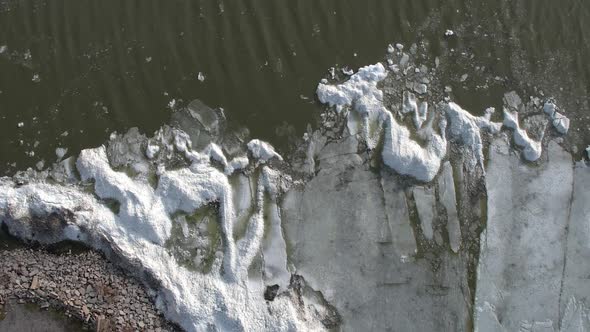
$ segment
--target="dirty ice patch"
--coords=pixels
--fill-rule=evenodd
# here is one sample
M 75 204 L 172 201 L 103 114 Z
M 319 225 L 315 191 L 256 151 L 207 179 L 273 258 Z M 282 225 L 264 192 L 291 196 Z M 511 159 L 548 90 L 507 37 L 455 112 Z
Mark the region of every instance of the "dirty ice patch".
M 378 83 L 387 77 L 387 69 L 380 63 L 367 66 L 361 68 L 345 82 L 341 84 L 335 85 L 324 83 L 320 83 L 317 88 L 316 93 L 321 102 L 335 108 L 339 114 L 346 107 L 354 107 L 354 111 L 356 115 L 349 114 L 349 128 L 354 128 L 352 134 L 357 134 L 357 130 L 361 131 L 369 147 L 372 148 L 376 145 L 376 140 L 369 134 L 373 131 L 369 128 L 381 114 L 383 106 L 383 92 L 376 87 Z M 356 117 L 360 117 L 360 125 L 351 122 L 357 122 Z

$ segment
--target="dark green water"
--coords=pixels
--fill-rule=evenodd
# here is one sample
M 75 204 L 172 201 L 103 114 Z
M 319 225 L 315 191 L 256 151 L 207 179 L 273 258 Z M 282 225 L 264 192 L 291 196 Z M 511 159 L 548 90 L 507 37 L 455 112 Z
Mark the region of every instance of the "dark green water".
M 248 127 L 252 135 L 269 141 L 281 149 L 288 146 L 287 134 L 301 135 L 322 108 L 314 102 L 315 87 L 331 66 L 338 64 L 356 67 L 382 60 L 388 43 L 429 41 L 433 56 L 444 47 L 470 49 L 495 74 L 511 78 L 516 86 L 524 87 L 528 81 L 565 99 L 576 97 L 583 101 L 573 109 L 581 120 L 572 124 L 573 130 L 587 128 L 589 107 L 584 102 L 589 90 L 590 1 L 483 1 L 295 0 L 177 1 L 0 0 L 0 47 L 6 46 L 0 56 L 0 175 L 34 165 L 40 160 L 55 161 L 55 147 L 68 147 L 71 154 L 82 148 L 100 145 L 113 130 L 122 131 L 137 125 L 143 132 L 150 133 L 168 121 L 171 112 L 167 105 L 173 99 L 187 101 L 197 98 L 212 106 L 223 106 L 231 122 Z M 501 90 L 477 91 L 455 89 L 459 102 L 469 108 L 482 109 L 498 101 Z M 443 36 L 445 29 L 457 30 L 459 37 L 447 46 Z M 197 79 L 199 71 L 206 75 L 203 83 Z

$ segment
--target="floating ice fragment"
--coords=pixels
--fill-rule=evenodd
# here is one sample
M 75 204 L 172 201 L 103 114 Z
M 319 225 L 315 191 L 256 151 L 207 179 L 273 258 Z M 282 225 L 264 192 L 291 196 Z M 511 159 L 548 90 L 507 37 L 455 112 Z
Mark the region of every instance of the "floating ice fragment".
M 553 118 L 554 115 L 557 107 L 554 102 L 548 101 L 544 104 L 543 108 L 544 112 L 550 117 Z
M 555 112 L 554 114 L 552 123 L 558 132 L 562 134 L 566 134 L 569 130 L 570 122 L 569 118 L 558 112 Z
M 32 78 L 32 81 L 35 83 L 39 83 L 41 80 L 39 74 L 34 74 Z
M 585 150 L 588 158 L 590 159 L 590 144 Z
M 390 54 L 395 52 L 395 49 L 393 45 L 391 44 L 389 44 L 387 48 L 387 52 L 390 53 Z
M 410 113 L 417 113 L 418 108 L 415 95 L 412 93 L 408 91 L 404 91 L 403 95 L 402 112 L 403 113 L 405 114 Z
M 7 49 L 7 46 L 6 45 L 2 45 L 1 47 L 0 45 L 0 54 L 4 53 Z
M 396 48 L 400 51 L 402 51 L 404 47 L 401 43 L 396 43 Z
M 17 125 L 18 128 L 20 128 L 24 127 L 24 122 L 19 122 Z
M 455 35 L 455 34 L 453 30 L 447 29 L 445 32 L 445 36 L 449 37 Z
M 467 80 L 468 76 L 468 74 L 463 74 L 460 79 L 460 82 L 465 82 Z
M 347 67 L 345 67 L 341 69 L 342 71 L 345 75 L 352 76 L 354 73 L 355 72 L 351 69 Z
M 66 148 L 58 147 L 57 149 L 56 147 L 55 153 L 59 161 L 60 160 L 61 160 L 67 152 L 69 150 Z
M 567 134 L 570 124 L 570 120 L 566 116 L 562 114 L 557 111 L 558 107 L 556 105 L 553 101 L 547 101 L 543 107 L 544 112 L 551 118 L 552 124 L 560 134 Z
M 40 171 L 44 168 L 45 162 L 44 160 L 40 160 L 40 161 L 36 163 L 36 168 Z
M 401 57 L 399 65 L 403 67 L 404 67 L 408 64 L 409 60 L 409 55 L 405 53 L 403 53 L 402 57 Z
M 148 63 L 152 61 L 152 57 L 150 56 L 148 57 L 147 58 L 146 56 L 145 61 Z
M 197 76 L 197 79 L 201 82 L 203 82 L 205 79 L 205 75 L 201 72 L 199 72 Z
M 417 83 L 414 85 L 414 89 L 417 93 L 421 94 L 425 94 L 427 91 L 427 85 L 422 83 Z

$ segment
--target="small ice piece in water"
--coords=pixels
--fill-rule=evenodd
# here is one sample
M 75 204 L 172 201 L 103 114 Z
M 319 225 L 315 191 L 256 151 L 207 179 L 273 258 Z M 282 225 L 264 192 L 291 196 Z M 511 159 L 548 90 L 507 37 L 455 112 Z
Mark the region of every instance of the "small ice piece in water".
M 402 51 L 404 47 L 401 43 L 397 43 L 396 46 L 396 48 L 400 51 Z
M 2 45 L 1 47 L 0 45 L 0 54 L 4 53 L 6 51 L 7 47 L 6 45 Z
M 403 96 L 403 98 L 402 113 L 407 114 L 405 113 L 417 112 L 418 107 L 417 106 L 416 98 L 414 94 L 408 91 L 404 91 Z
M 19 122 L 17 125 L 18 128 L 20 128 L 24 127 L 24 122 Z
M 333 67 L 332 66 L 329 70 L 331 79 L 333 79 L 334 81 L 335 77 L 335 68 Z
M 440 64 L 440 60 L 439 57 L 435 57 L 435 67 L 438 68 Z
M 445 36 L 449 37 L 454 35 L 455 34 L 453 30 L 447 29 L 445 32 Z
M 398 65 L 397 64 L 393 64 L 389 66 L 389 68 L 392 72 L 397 73 L 399 73 L 400 70 Z
M 467 80 L 468 76 L 468 74 L 463 74 L 460 79 L 461 82 L 465 82 Z
M 40 171 L 44 168 L 45 162 L 44 160 L 40 160 L 40 161 L 36 163 L 36 168 Z
M 504 94 L 503 99 L 503 100 L 505 104 L 510 110 L 517 111 L 519 110 L 521 105 L 522 105 L 522 100 L 515 91 L 511 91 L 509 92 Z
M 152 57 L 150 56 L 148 57 L 147 58 L 146 56 L 145 61 L 148 63 L 152 61 Z
M 415 113 L 414 120 L 415 128 L 420 129 L 427 118 L 428 107 L 428 103 L 426 102 L 421 102 L 419 105 L 417 112 Z
M 564 115 L 558 112 L 557 109 L 558 109 L 555 103 L 551 101 L 547 101 L 544 105 L 543 109 L 546 114 L 551 118 L 553 125 L 559 133 L 563 134 L 567 134 L 570 124 L 570 120 Z
M 400 66 L 404 67 L 408 64 L 409 60 L 409 55 L 405 53 L 404 52 L 400 60 Z
M 389 44 L 387 48 L 387 52 L 391 54 L 392 53 L 394 53 L 395 49 L 393 45 L 391 44 Z
M 146 150 L 146 157 L 147 155 L 148 159 L 152 159 L 157 155 L 160 150 L 160 147 L 157 145 L 153 145 L 150 143 L 148 143 Z
M 552 123 L 558 132 L 565 135 L 568 132 L 569 128 L 570 122 L 569 118 L 558 112 L 554 112 Z
M 32 81 L 36 83 L 37 83 L 41 81 L 39 74 L 34 74 L 32 78 Z
M 168 106 L 170 109 L 174 109 L 176 105 L 176 99 L 173 99 L 169 101 Z
M 588 158 L 590 159 L 590 144 L 585 150 Z
M 427 85 L 422 83 L 418 83 L 414 85 L 414 89 L 417 93 L 421 94 L 425 94 L 427 91 Z
M 55 152 L 58 159 L 59 160 L 61 160 L 67 152 L 69 150 L 66 148 L 59 147 L 57 148 L 56 148 Z
M 205 79 L 205 75 L 201 72 L 199 72 L 197 76 L 198 80 L 201 82 L 203 82 Z
M 265 162 L 275 157 L 282 161 L 283 159 L 274 149 L 269 143 L 262 141 L 258 139 L 253 139 L 246 145 L 252 154 L 253 157 L 260 160 L 261 162 Z
M 545 103 L 543 109 L 546 114 L 552 118 L 553 118 L 554 115 L 556 111 L 556 107 L 555 103 L 549 101 Z
M 346 75 L 351 76 L 354 74 L 354 71 L 348 67 L 345 67 L 340 70 Z

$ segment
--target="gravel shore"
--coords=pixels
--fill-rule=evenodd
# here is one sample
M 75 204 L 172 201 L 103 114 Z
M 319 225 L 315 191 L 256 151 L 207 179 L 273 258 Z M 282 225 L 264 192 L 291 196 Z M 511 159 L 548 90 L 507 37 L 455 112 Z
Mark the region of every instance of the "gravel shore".
M 178 331 L 179 329 L 167 322 L 156 309 L 147 289 L 138 281 L 94 251 L 86 251 L 79 253 L 52 253 L 42 249 L 28 249 L 21 248 L 1 251 L 0 268 L 0 313 L 7 303 L 35 303 L 42 309 L 52 308 L 65 312 L 66 316 L 82 320 L 90 330 L 103 331 Z

